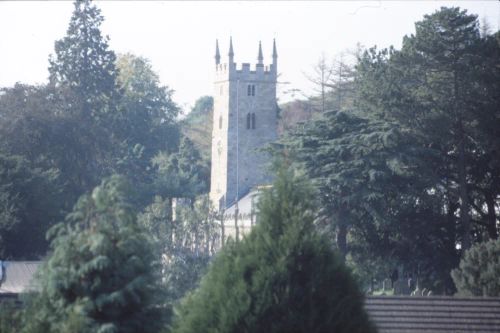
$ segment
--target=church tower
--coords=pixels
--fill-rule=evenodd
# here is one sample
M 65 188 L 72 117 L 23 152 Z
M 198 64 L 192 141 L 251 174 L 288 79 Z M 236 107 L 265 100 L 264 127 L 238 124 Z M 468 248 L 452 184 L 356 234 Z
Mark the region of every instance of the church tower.
M 277 108 L 276 93 L 277 71 L 277 54 L 275 41 L 273 40 L 272 63 L 265 67 L 261 43 L 259 42 L 257 61 L 253 69 L 249 63 L 242 63 L 240 69 L 235 62 L 232 39 L 230 39 L 227 63 L 221 63 L 221 59 L 218 42 L 216 41 L 215 63 L 214 102 L 212 142 L 212 154 L 210 198 L 215 207 L 219 209 L 224 209 L 230 206 L 251 190 L 254 186 L 268 184 L 271 180 L 267 168 L 270 157 L 259 149 L 277 139 Z

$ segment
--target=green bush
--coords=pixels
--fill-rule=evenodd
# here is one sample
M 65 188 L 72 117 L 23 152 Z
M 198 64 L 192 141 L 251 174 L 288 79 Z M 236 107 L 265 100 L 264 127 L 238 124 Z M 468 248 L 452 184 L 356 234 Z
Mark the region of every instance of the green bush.
M 457 269 L 453 270 L 451 274 L 459 294 L 465 296 L 500 296 L 500 239 L 477 244 L 466 251 Z
M 315 210 L 311 203 L 312 193 L 307 185 L 291 176 L 289 172 L 282 171 L 272 189 L 262 195 L 259 206 L 258 224 L 250 234 L 241 241 L 232 241 L 216 256 L 199 288 L 185 298 L 177 311 L 173 329 L 174 333 L 217 332 L 221 333 L 238 332 L 284 332 L 288 333 L 301 332 L 313 333 L 318 332 L 375 332 L 363 308 L 363 297 L 344 264 L 332 250 L 332 246 L 326 239 L 315 232 L 313 223 Z
M 16 300 L 0 300 L 0 333 L 15 333 L 20 331 L 21 325 L 21 312 L 19 308 L 19 304 L 16 303 Z

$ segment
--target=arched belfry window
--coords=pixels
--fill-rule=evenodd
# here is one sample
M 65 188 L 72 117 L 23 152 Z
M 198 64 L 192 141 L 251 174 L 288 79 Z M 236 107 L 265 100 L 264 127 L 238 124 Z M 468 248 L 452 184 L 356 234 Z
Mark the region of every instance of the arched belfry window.
M 251 128 L 254 129 L 255 129 L 256 125 L 256 120 L 255 113 L 252 113 L 251 116 Z
M 246 128 L 249 129 L 251 128 L 251 114 L 249 113 L 247 114 L 246 123 Z

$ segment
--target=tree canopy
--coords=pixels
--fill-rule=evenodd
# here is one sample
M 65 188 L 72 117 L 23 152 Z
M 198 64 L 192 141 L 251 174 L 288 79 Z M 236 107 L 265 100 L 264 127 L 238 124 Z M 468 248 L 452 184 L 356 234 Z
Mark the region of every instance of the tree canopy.
M 320 192 L 322 223 L 332 233 L 339 249 L 360 272 L 367 271 L 387 277 L 393 269 L 403 270 L 405 275 L 417 277 L 422 285 L 439 292 L 453 293 L 454 287 L 448 272 L 457 265 L 462 251 L 475 242 L 498 237 L 498 214 L 499 194 L 497 150 L 500 124 L 499 85 L 500 81 L 499 60 L 500 45 L 494 36 L 480 34 L 477 17 L 457 8 L 443 8 L 416 23 L 416 34 L 404 37 L 401 50 L 390 48 L 379 51 L 374 47 L 359 55 L 352 84 L 354 105 L 350 110 L 327 112 L 291 130 L 282 140 L 285 153 L 313 182 Z M 367 267 L 379 267 L 380 273 L 375 270 Z
M 465 250 L 482 234 L 477 230 L 484 224 L 492 238 L 498 237 L 492 202 L 497 200 L 500 188 L 497 179 L 497 153 L 499 114 L 499 60 L 500 44 L 491 36 L 480 37 L 477 17 L 457 8 L 443 8 L 416 23 L 416 34 L 405 37 L 401 51 L 391 49 L 378 52 L 373 48 L 362 56 L 358 68 L 358 107 L 382 119 L 394 119 L 403 126 L 418 130 L 426 140 L 423 144 L 439 151 L 442 160 L 436 170 L 450 203 L 449 207 L 460 217 L 457 238 Z
M 27 241 L 13 245 L 16 250 L 5 250 L 4 255 L 11 259 L 37 259 L 47 251 L 47 244 L 43 237 L 50 225 L 62 220 L 82 194 L 92 190 L 104 178 L 116 173 L 126 176 L 133 185 L 138 190 L 133 201 L 138 211 L 147 206 L 158 192 L 154 186 L 157 168 L 152 164 L 152 158 L 161 153 L 168 155 L 178 151 L 180 132 L 176 118 L 180 110 L 172 98 L 173 91 L 165 85 L 160 84 L 158 76 L 147 59 L 128 54 L 117 57 L 108 45 L 108 38 L 102 35 L 100 27 L 104 19 L 96 5 L 88 0 L 75 2 L 66 36 L 55 43 L 55 50 L 49 61 L 50 80 L 48 84 L 35 86 L 17 84 L 13 87 L 0 89 L 0 149 L 2 161 L 12 166 L 5 166 L 11 173 L 20 172 L 23 177 L 13 176 L 2 179 L 0 200 L 5 208 L 2 224 L 6 228 L 0 228 L 1 248 L 7 247 L 7 242 L 14 244 L 14 239 L 32 239 L 33 247 L 29 250 Z M 23 167 L 13 167 L 14 160 Z M 26 244 L 26 252 L 20 249 Z

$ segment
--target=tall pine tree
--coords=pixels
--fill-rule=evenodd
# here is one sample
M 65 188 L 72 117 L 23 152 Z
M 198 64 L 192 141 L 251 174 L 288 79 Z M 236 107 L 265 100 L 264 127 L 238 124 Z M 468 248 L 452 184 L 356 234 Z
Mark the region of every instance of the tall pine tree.
M 451 224 L 455 224 L 454 215 L 459 217 L 456 240 L 465 250 L 482 237 L 481 226 L 487 224 L 489 236 L 496 238 L 494 199 L 498 193 L 498 160 L 493 156 L 498 156 L 499 114 L 499 44 L 490 36 L 481 39 L 477 17 L 457 8 L 443 8 L 430 15 L 426 15 L 422 21 L 416 23 L 416 34 L 404 37 L 402 49 L 398 51 L 393 49 L 378 51 L 372 49 L 361 58 L 357 70 L 358 106 L 374 117 L 396 121 L 402 126 L 420 132 L 424 140 L 421 145 L 440 151 L 441 163 L 435 170 L 438 180 L 434 189 L 444 189 Z
M 55 54 L 49 58 L 50 65 L 49 70 L 51 84 L 70 89 L 75 95 L 77 103 L 86 118 L 92 115 L 97 116 L 108 108 L 116 93 L 116 80 L 117 72 L 115 66 L 116 57 L 113 51 L 108 49 L 108 38 L 101 35 L 100 26 L 104 19 L 99 9 L 91 3 L 91 0 L 74 1 L 74 9 L 65 38 L 55 42 Z

